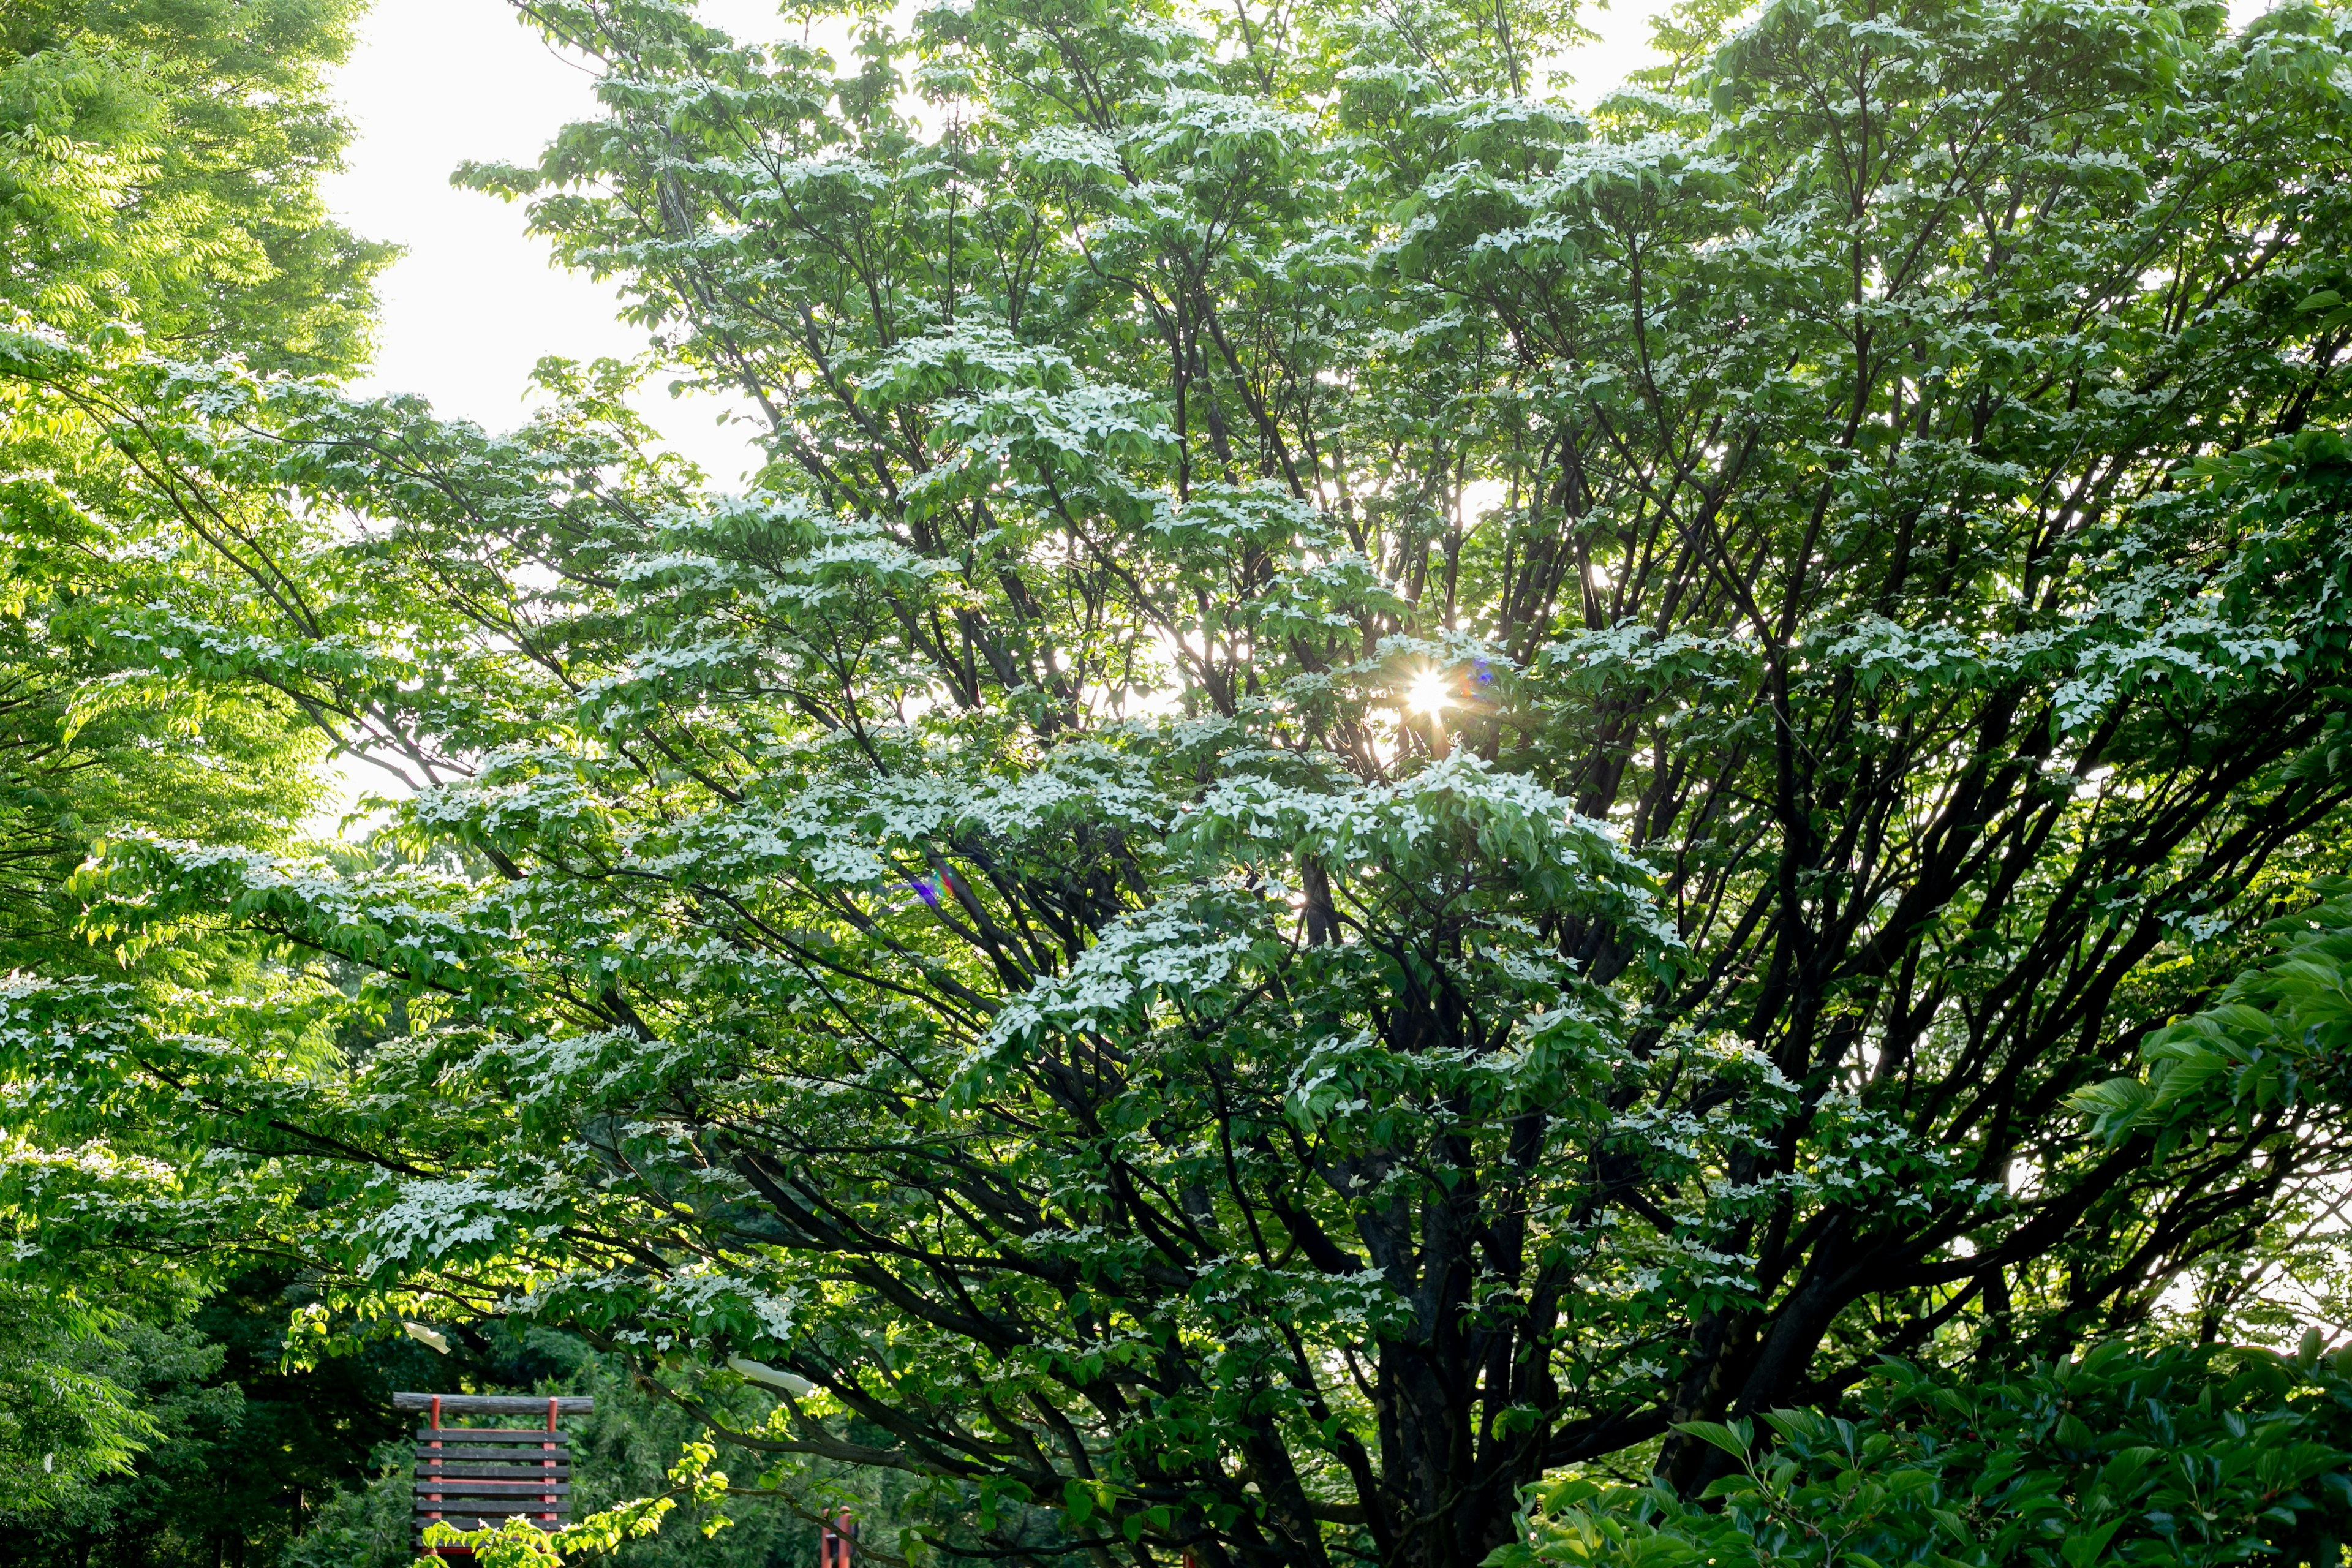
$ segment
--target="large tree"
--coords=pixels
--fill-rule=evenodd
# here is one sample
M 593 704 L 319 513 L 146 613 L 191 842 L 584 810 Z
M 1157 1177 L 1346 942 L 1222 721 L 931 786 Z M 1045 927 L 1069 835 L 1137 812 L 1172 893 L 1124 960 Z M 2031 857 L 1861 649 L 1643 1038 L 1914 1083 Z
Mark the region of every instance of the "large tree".
M 139 952 L 224 926 L 280 941 L 290 968 L 272 1005 L 188 993 L 167 1016 L 93 985 L 26 976 L 5 997 L 8 1070 L 86 1109 L 81 1134 L 206 1158 L 19 1167 L 37 1266 L 101 1247 L 256 1248 L 302 1260 L 356 1313 L 525 1317 L 635 1354 L 683 1401 L 732 1361 L 788 1392 L 757 1432 L 789 1497 L 804 1458 L 910 1470 L 970 1501 L 982 1551 L 1036 1562 L 1472 1565 L 1508 1538 L 1517 1489 L 1551 1468 L 1632 1452 L 1691 1489 L 1726 1458 L 1675 1426 L 1832 1398 L 1883 1355 L 2001 1358 L 2169 1321 L 2173 1287 L 2268 1236 L 2342 1167 L 2343 1066 L 2316 1048 L 2285 1079 L 2197 1068 L 2166 1088 L 2112 1088 L 2152 1030 L 2200 1005 L 2342 859 L 2352 461 L 2343 443 L 2351 63 L 2334 13 L 2289 6 L 2233 35 L 2217 7 L 1968 0 L 1776 5 L 1663 84 L 1580 116 L 1535 90 L 1570 16 L 1543 8 L 973 0 L 866 37 L 851 73 L 802 46 L 739 46 L 660 0 L 526 6 L 603 67 L 604 118 L 567 129 L 536 168 L 482 168 L 576 264 L 619 279 L 673 365 L 749 398 L 772 458 L 752 494 L 714 498 L 646 445 L 609 373 L 546 368 L 561 405 L 511 437 L 233 372 L 126 371 L 20 342 L 11 374 L 116 423 L 153 517 L 276 488 L 278 529 L 224 545 L 255 588 L 231 616 L 163 601 L 122 617 L 160 671 L 282 698 L 408 785 L 368 866 L 126 834 L 88 881 L 92 928 Z M 2165 1114 L 2194 1083 L 2225 1100 L 2189 1132 Z

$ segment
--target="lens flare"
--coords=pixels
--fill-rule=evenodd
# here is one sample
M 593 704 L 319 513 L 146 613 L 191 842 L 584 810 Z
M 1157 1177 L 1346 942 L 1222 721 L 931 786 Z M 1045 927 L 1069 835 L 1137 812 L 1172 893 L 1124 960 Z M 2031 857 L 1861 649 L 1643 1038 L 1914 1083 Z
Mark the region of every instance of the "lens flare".
M 1434 669 L 1422 671 L 1414 679 L 1406 692 L 1407 706 L 1412 710 L 1432 715 L 1440 714 L 1452 701 L 1450 685 L 1444 671 Z

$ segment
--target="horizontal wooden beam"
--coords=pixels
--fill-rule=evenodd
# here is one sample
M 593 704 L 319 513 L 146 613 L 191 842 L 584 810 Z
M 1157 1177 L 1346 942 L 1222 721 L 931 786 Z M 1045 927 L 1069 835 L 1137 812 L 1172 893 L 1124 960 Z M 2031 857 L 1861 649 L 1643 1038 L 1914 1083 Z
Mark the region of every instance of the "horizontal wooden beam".
M 545 1415 L 551 1400 L 546 1397 L 395 1392 L 392 1399 L 395 1409 L 431 1411 L 437 1397 L 443 1415 Z M 558 1396 L 553 1401 L 559 1415 L 584 1414 L 594 1409 L 593 1397 Z

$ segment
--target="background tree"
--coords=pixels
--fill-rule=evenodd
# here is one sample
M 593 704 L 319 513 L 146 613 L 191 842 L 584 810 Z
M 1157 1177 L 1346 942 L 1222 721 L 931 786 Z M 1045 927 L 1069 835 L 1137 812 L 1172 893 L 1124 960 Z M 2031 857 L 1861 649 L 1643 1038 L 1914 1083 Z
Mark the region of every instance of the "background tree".
M 0 25 L 0 305 L 27 342 L 72 344 L 106 361 L 129 352 L 205 360 L 233 357 L 268 371 L 337 375 L 362 363 L 372 333 L 371 279 L 392 254 L 329 221 L 316 183 L 338 165 L 349 132 L 324 100 L 321 74 L 347 50 L 357 0 L 276 0 L 252 5 L 43 0 L 12 6 Z M 5 826 L 0 826 L 0 900 L 11 966 L 47 973 L 107 966 L 71 929 L 76 909 L 61 883 L 93 842 L 123 825 L 189 826 L 222 842 L 278 842 L 316 793 L 306 765 L 318 754 L 283 702 L 241 691 L 194 691 L 122 658 L 112 620 L 124 603 L 172 601 L 235 579 L 237 542 L 268 508 L 249 498 L 211 498 L 213 511 L 147 518 L 134 501 L 139 460 L 110 439 L 106 424 L 14 378 L 0 389 L 0 543 L 9 586 L 0 632 L 0 725 L 5 723 Z
M 247 4 L 143 0 L 17 0 L 0 19 L 0 305 L 56 331 L 131 330 L 155 353 L 191 359 L 234 355 L 257 366 L 304 374 L 345 373 L 365 358 L 373 331 L 372 280 L 394 249 L 353 236 L 327 215 L 317 180 L 338 168 L 351 132 L 324 95 L 322 74 L 347 53 L 360 0 L 261 0 Z
M 66 1364 L 138 1414 L 138 1452 L 114 1472 L 70 1476 L 38 1498 L 16 1498 L 0 1519 L 11 1568 L 166 1568 L 221 1564 L 264 1568 L 323 1513 L 331 1514 L 341 1489 L 373 1476 L 374 1450 L 406 1432 L 408 1422 L 391 1409 L 391 1393 L 434 1376 L 438 1358 L 404 1338 L 297 1371 L 281 1365 L 289 1315 L 305 1294 L 281 1275 L 250 1274 L 211 1284 L 205 1300 L 184 1312 L 121 1312 L 70 1347 Z
M 645 442 L 612 372 L 547 367 L 562 404 L 509 438 L 230 371 L 116 366 L 19 339 L 10 374 L 113 428 L 142 459 L 124 504 L 171 529 L 211 495 L 282 496 L 271 533 L 226 545 L 255 590 L 232 605 L 159 599 L 119 624 L 187 689 L 267 690 L 415 786 L 370 865 L 124 833 L 86 884 L 93 931 L 147 952 L 230 925 L 283 944 L 270 1004 L 191 987 L 168 1016 L 72 977 L 19 978 L 5 996 L 7 1070 L 109 1135 L 209 1151 L 204 1163 L 19 1165 L 36 1267 L 118 1248 L 299 1254 L 351 1313 L 519 1319 L 582 1334 L 777 1467 L 755 1488 L 804 1500 L 820 1462 L 919 1476 L 1009 1560 L 1469 1565 L 1515 1538 L 1518 1490 L 1550 1468 L 1631 1455 L 1687 1495 L 1732 1464 L 1694 1425 L 1834 1400 L 1886 1355 L 1993 1364 L 2172 1322 L 2166 1292 L 2339 1179 L 2342 1058 L 2316 1051 L 2288 1079 L 2199 1067 L 2220 1103 L 2190 1131 L 2114 1089 L 2156 1029 L 2199 1008 L 2341 859 L 2346 588 L 2345 44 L 2333 12 L 2288 7 L 2233 37 L 2217 8 L 1935 0 L 1845 9 L 1780 0 L 1678 81 L 1584 118 L 1527 91 L 1557 13 L 973 1 L 866 37 L 849 73 L 802 46 L 740 47 L 658 0 L 527 7 L 604 66 L 604 118 L 568 129 L 536 169 L 483 168 L 577 264 L 620 279 L 680 368 L 740 388 L 770 425 L 762 489 L 716 499 Z M 812 1385 L 746 1427 L 727 1363 L 748 1356 Z
M 101 358 L 236 356 L 269 371 L 337 374 L 357 367 L 373 331 L 371 279 L 392 254 L 329 221 L 316 187 L 349 137 L 323 97 L 322 72 L 343 56 L 358 5 L 351 0 L 168 3 L 150 0 L 17 0 L 0 10 L 0 324 L 36 342 L 80 343 Z M 113 637 L 114 618 L 127 603 L 235 603 L 218 591 L 235 568 L 205 541 L 205 529 L 229 542 L 255 520 L 249 499 L 160 531 L 125 502 L 140 469 L 100 423 L 13 378 L 0 378 L 0 968 L 18 974 L 99 974 L 138 986 L 159 1007 L 181 986 L 249 987 L 261 955 L 223 941 L 183 943 L 127 964 L 83 940 L 67 879 L 104 836 L 132 826 L 196 833 L 219 843 L 284 844 L 316 797 L 317 731 L 264 693 L 195 689 L 153 671 Z M 70 1279 L 0 1288 L 0 1505 L 12 1561 L 38 1561 L 49 1525 L 82 1541 L 59 1559 L 89 1563 L 89 1538 L 183 1532 L 192 1560 L 216 1561 L 215 1539 L 251 1514 L 191 1480 L 228 1452 L 205 1448 L 195 1428 L 225 1422 L 256 1464 L 231 1348 L 183 1320 L 210 1279 L 192 1259 L 160 1270 L 151 1258 L 127 1266 L 91 1259 Z M 16 1083 L 0 1104 L 0 1156 L 16 1163 L 114 1157 L 70 1131 L 71 1110 Z M 285 1515 L 318 1479 L 308 1455 L 291 1456 L 269 1507 Z M 108 1481 L 139 1446 L 150 1448 L 145 1472 Z M 0 1235 L 21 1240 L 26 1216 L 0 1209 Z M 139 1157 L 190 1157 L 166 1142 L 139 1148 Z M 313 1414 L 327 1425 L 352 1414 L 327 1401 Z

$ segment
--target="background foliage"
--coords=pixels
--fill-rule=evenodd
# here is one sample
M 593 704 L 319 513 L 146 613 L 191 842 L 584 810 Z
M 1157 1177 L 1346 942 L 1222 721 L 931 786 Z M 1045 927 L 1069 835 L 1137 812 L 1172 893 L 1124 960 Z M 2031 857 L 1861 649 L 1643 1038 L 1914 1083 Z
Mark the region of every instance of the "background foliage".
M 357 5 L 29 0 L 0 7 L 0 324 L 119 359 L 142 353 L 241 360 L 273 372 L 340 374 L 363 359 L 372 330 L 371 279 L 392 254 L 329 221 L 315 182 L 336 164 L 348 133 L 323 98 L 321 72 L 346 49 Z M 250 508 L 161 528 L 128 499 L 142 474 L 100 421 L 0 377 L 0 966 L 18 975 L 108 975 L 163 1006 L 186 984 L 250 988 L 265 961 L 250 948 L 197 935 L 128 964 L 87 944 L 66 879 L 98 842 L 130 826 L 194 832 L 226 843 L 283 844 L 318 794 L 310 768 L 323 748 L 267 694 L 194 689 L 158 676 L 112 636 L 122 604 L 171 598 L 217 603 L 230 565 L 206 543 L 203 527 L 234 531 Z M 89 1259 L 71 1276 L 10 1284 L 0 1297 L 0 1556 L 12 1563 L 263 1563 L 366 1454 L 369 1428 L 383 1426 L 381 1367 L 336 1366 L 289 1378 L 277 1369 L 287 1281 L 182 1258 Z M 109 1157 L 71 1135 L 75 1109 L 12 1077 L 0 1136 L 10 1163 Z M 164 1140 L 143 1152 L 166 1158 L 197 1153 Z M 0 1225 L 20 1240 L 26 1216 L 12 1209 Z
M 1947 1380 L 1894 1362 L 1860 1388 L 1852 1418 L 1787 1410 L 1734 1427 L 1710 1424 L 1691 1433 L 1737 1460 L 1736 1468 L 1706 1489 L 1713 1507 L 1690 1505 L 1659 1484 L 1640 1489 L 1570 1479 L 1538 1489 L 1527 1537 L 1496 1554 L 1496 1568 L 1576 1563 L 2012 1563 L 2078 1568 L 2093 1563 L 2212 1563 L 2335 1561 L 2352 1514 L 2352 1488 L 2342 1447 L 2352 1403 L 2338 1369 L 2320 1363 L 2316 1335 L 2292 1358 L 2178 1346 L 2141 1358 L 2118 1342 L 2095 1348 L 2079 1361 L 2037 1364 L 2011 1379 Z

